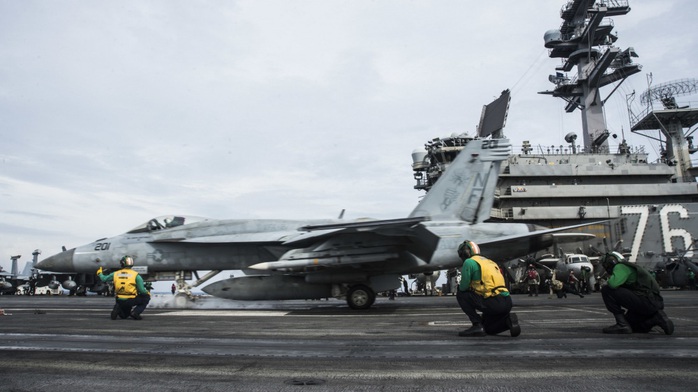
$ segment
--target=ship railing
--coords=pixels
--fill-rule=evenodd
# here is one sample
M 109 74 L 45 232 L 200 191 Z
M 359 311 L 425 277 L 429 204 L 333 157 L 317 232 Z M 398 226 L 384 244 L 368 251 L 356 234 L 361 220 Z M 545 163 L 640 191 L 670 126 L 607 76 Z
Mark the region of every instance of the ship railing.
M 599 25 L 599 27 L 615 27 L 615 24 L 614 19 L 610 18 L 603 18 Z
M 492 208 L 490 213 L 490 217 L 500 219 L 511 219 L 514 217 L 513 210 L 512 208 L 508 208 L 502 209 Z
M 523 152 L 523 146 L 518 146 L 521 153 L 512 155 L 508 159 L 509 162 L 502 174 L 511 174 L 511 165 L 522 164 L 547 165 L 562 164 L 569 164 L 569 156 L 578 155 L 590 155 L 595 156 L 599 155 L 618 154 L 611 151 L 619 151 L 621 145 L 610 145 L 606 148 L 601 148 L 597 151 L 593 152 L 586 148 L 577 144 L 573 150 L 570 145 L 544 146 L 537 144 L 529 153 Z M 627 155 L 627 162 L 634 163 L 646 163 L 648 154 L 645 150 L 645 145 L 634 146 L 628 145 L 624 147 L 625 151 L 622 155 Z M 513 146 L 515 151 L 517 146 Z
M 569 1 L 564 5 L 563 5 L 560 12 L 560 16 L 564 19 L 566 19 L 574 15 L 576 9 L 580 4 L 580 0 L 571 0 L 573 1 Z
M 609 8 L 625 8 L 629 7 L 629 1 L 627 0 L 603 0 L 599 2 L 598 6 L 605 6 Z
M 576 36 L 575 30 L 573 26 L 566 26 L 566 28 L 561 28 L 560 33 L 560 39 L 559 37 L 560 42 L 568 42 L 574 40 Z M 610 18 L 603 18 L 600 24 L 599 23 L 599 28 L 606 27 L 611 27 L 611 28 L 615 27 L 615 23 L 614 19 Z M 590 18 L 585 19 L 585 25 L 590 22 Z M 549 51 L 549 56 L 551 51 L 557 48 L 551 48 Z
M 576 11 L 581 4 L 581 0 L 571 0 L 561 7 L 560 17 L 567 20 L 576 14 Z M 610 9 L 629 9 L 629 0 L 603 0 L 596 4 L 596 7 L 606 7 Z
M 564 79 L 559 83 L 555 85 L 558 87 L 571 85 L 569 86 L 574 86 L 576 85 L 579 78 L 578 74 L 574 74 L 576 75 L 573 78 L 569 79 Z M 555 49 L 551 49 L 549 52 L 553 53 L 551 52 Z
M 631 110 L 629 110 L 629 117 L 630 127 L 631 129 L 641 121 L 641 119 L 644 119 L 648 114 L 654 110 L 653 105 L 649 105 L 646 107 L 637 114 L 636 114 Z
M 630 127 L 632 128 L 652 112 L 662 110 L 668 110 L 661 102 L 657 101 L 653 101 L 647 105 L 636 114 L 631 110 L 629 111 L 630 123 Z M 698 102 L 694 101 L 683 101 L 675 103 L 677 104 L 675 109 L 679 109 L 688 108 L 698 107 Z

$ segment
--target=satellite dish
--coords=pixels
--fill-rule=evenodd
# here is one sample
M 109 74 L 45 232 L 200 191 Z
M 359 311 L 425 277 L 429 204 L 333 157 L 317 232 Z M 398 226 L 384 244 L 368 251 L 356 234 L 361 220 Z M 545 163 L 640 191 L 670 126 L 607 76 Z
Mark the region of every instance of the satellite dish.
M 570 132 L 565 136 L 564 140 L 569 143 L 573 143 L 576 141 L 577 137 L 576 133 L 572 132 Z

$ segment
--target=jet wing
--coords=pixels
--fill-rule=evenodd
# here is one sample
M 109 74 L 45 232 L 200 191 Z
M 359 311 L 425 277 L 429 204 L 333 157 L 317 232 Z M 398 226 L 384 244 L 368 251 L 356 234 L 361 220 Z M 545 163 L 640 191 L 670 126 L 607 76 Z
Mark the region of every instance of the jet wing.
M 287 245 L 299 247 L 311 245 L 319 240 L 342 234 L 369 232 L 385 236 L 410 236 L 414 235 L 413 228 L 421 222 L 428 220 L 428 218 L 420 217 L 415 217 L 411 218 L 382 220 L 376 220 L 366 221 L 304 226 L 298 229 L 306 232 L 285 242 L 284 245 Z
M 559 243 L 579 242 L 582 241 L 592 239 L 596 237 L 594 234 L 588 233 L 553 233 L 553 238 Z
M 309 231 L 284 243 L 296 247 L 312 246 L 314 243 L 334 237 L 356 235 L 364 244 L 381 243 L 388 239 L 392 242 L 397 244 L 397 250 L 406 250 L 424 260 L 430 260 L 440 240 L 439 236 L 426 229 L 421 223 L 430 219 L 426 217 L 409 217 L 409 218 L 342 223 L 304 226 L 300 229 Z
M 408 218 L 381 220 L 372 220 L 353 222 L 318 225 L 308 225 L 300 228 L 300 230 L 305 230 L 309 231 L 331 229 L 337 228 L 344 229 L 357 229 L 357 230 L 374 228 L 378 227 L 411 226 L 430 219 L 426 217 L 410 217 Z
M 401 252 L 407 251 L 424 260 L 430 260 L 439 243 L 440 237 L 425 228 L 421 223 L 427 218 L 414 218 L 368 221 L 306 226 L 299 228 L 303 233 L 288 240 L 282 244 L 295 249 L 278 261 L 261 263 L 249 267 L 250 269 L 265 270 L 299 271 L 309 267 L 318 268 L 327 268 L 353 266 L 399 258 Z
M 164 236 L 160 238 L 156 237 L 149 242 L 162 243 L 199 243 L 203 244 L 226 243 L 271 243 L 282 244 L 286 246 L 298 247 L 309 246 L 316 242 L 335 235 L 370 231 L 379 232 L 383 235 L 406 235 L 405 230 L 427 219 L 422 217 L 413 217 L 413 218 L 382 220 L 375 220 L 317 225 L 308 225 L 300 227 L 296 230 L 276 231 L 263 231 L 204 236 L 189 238 Z
M 520 245 L 525 242 L 531 253 L 549 246 L 553 240 L 560 242 L 568 242 L 596 238 L 593 234 L 574 232 L 576 233 L 561 233 L 561 232 L 592 225 L 605 223 L 607 221 L 597 221 L 599 222 L 586 223 L 582 224 L 549 229 L 531 231 L 525 234 L 517 234 L 508 236 L 494 237 L 487 239 L 477 241 L 483 254 L 494 254 L 501 253 L 502 249 L 512 248 L 521 249 Z
M 277 231 L 252 231 L 219 235 L 215 234 L 186 238 L 168 236 L 156 237 L 149 241 L 154 243 L 221 244 L 240 244 L 273 245 L 288 249 L 279 261 L 261 263 L 247 267 L 254 269 L 296 271 L 308 266 L 317 268 L 324 267 L 352 266 L 356 267 L 370 263 L 375 263 L 398 258 L 402 252 L 408 252 L 424 260 L 430 260 L 441 238 L 425 228 L 421 223 L 429 219 L 422 217 L 411 217 L 402 219 L 356 221 L 302 226 L 297 228 Z
M 155 239 L 150 242 L 173 242 L 196 243 L 206 244 L 225 243 L 274 243 L 281 244 L 288 240 L 301 235 L 297 232 L 293 231 L 279 231 L 275 232 L 255 232 L 217 235 L 205 236 L 190 238 L 173 238 Z
M 308 245 L 330 237 L 335 234 L 342 232 L 343 228 L 336 228 L 332 229 L 317 230 L 304 232 L 294 236 L 283 242 L 283 245 L 288 246 L 292 246 L 294 247 Z

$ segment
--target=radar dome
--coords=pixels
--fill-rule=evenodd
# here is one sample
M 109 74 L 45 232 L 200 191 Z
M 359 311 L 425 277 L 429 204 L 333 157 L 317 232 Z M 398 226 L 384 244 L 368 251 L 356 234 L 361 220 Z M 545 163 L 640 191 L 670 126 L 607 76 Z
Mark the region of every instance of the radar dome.
M 544 35 L 544 40 L 546 49 L 547 48 L 551 48 L 562 41 L 562 36 L 561 31 L 557 29 L 552 29 L 554 30 L 548 30 Z
M 427 155 L 426 151 L 418 149 L 416 149 L 412 152 L 411 156 L 412 154 L 413 163 L 419 163 L 423 162 L 423 161 Z

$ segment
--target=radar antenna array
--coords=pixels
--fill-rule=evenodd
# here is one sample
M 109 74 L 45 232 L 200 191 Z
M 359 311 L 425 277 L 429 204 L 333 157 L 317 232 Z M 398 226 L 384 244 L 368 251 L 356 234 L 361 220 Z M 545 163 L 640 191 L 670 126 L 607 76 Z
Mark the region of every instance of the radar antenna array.
M 698 93 L 698 79 L 684 79 L 665 83 L 650 88 L 641 95 L 641 100 L 642 104 L 650 104 L 651 102 L 658 101 L 665 103 L 672 100 L 675 96 L 688 95 Z

